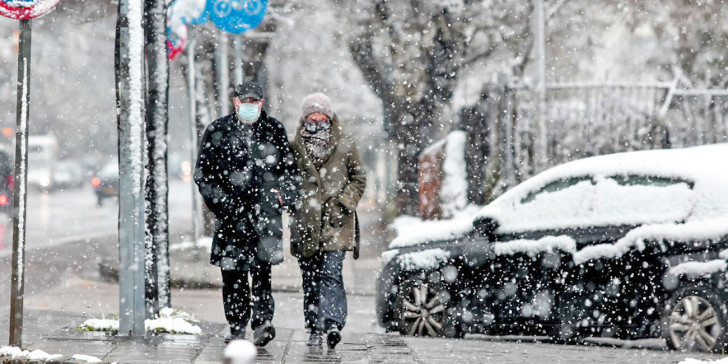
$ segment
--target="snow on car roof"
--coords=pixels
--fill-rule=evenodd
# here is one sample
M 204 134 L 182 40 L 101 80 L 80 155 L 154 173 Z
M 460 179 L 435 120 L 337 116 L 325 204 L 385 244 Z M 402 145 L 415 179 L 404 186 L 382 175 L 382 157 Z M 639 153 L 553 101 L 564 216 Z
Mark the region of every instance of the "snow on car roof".
M 495 217 L 499 205 L 525 197 L 529 192 L 537 190 L 552 181 L 580 176 L 606 177 L 618 175 L 629 175 L 633 174 L 647 176 L 674 178 L 693 184 L 695 195 L 695 206 L 689 220 L 709 218 L 728 214 L 728 193 L 724 192 L 728 189 L 728 170 L 722 166 L 728 153 L 728 144 L 724 143 L 681 149 L 655 150 L 628 152 L 585 158 L 560 165 L 547 170 L 531 178 L 508 191 L 478 212 L 474 218 Z
M 693 187 L 691 197 L 694 203 L 690 214 L 684 223 L 646 224 L 636 228 L 614 244 L 601 244 L 587 247 L 577 251 L 574 240 L 563 241 L 549 237 L 536 241 L 505 242 L 496 247 L 500 254 L 527 252 L 535 253 L 555 249 L 564 250 L 574 255 L 575 262 L 582 263 L 589 260 L 607 257 L 618 257 L 632 249 L 643 250 L 645 241 L 654 239 L 671 240 L 691 239 L 716 240 L 728 234 L 728 169 L 721 167 L 728 153 L 728 143 L 680 149 L 628 152 L 587 158 L 571 162 L 549 169 L 511 189 L 482 209 L 470 206 L 449 220 L 429 221 L 409 216 L 400 217 L 393 224 L 398 236 L 390 245 L 390 249 L 398 248 L 440 240 L 458 239 L 472 232 L 472 221 L 485 217 L 498 217 L 500 206 L 522 199 L 530 192 L 538 189 L 557 179 L 588 175 L 594 178 L 634 174 L 648 176 L 674 178 L 690 183 Z

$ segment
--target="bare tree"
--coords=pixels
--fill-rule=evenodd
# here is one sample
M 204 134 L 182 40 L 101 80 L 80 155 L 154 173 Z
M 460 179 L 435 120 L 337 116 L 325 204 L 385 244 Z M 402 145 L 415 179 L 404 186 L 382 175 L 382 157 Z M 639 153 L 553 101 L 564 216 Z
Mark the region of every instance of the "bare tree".
M 399 211 L 414 214 L 417 206 L 418 154 L 428 145 L 448 132 L 456 119 L 457 112 L 449 106 L 462 69 L 490 56 L 497 51 L 513 54 L 512 71 L 519 76 L 523 75 L 532 41 L 529 29 L 530 1 L 499 1 L 486 9 L 483 1 L 403 1 L 375 0 L 363 8 L 372 10 L 351 14 L 358 29 L 352 36 L 350 49 L 352 56 L 373 90 L 383 101 L 385 128 L 398 147 L 398 191 L 397 196 Z

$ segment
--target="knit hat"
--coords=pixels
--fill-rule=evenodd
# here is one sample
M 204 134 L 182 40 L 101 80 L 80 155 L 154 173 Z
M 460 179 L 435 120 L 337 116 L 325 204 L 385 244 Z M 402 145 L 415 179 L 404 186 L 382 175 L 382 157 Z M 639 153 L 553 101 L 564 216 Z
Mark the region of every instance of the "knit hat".
M 303 116 L 305 117 L 312 113 L 319 112 L 324 114 L 332 120 L 334 114 L 331 107 L 331 102 L 329 98 L 322 93 L 315 93 L 305 97 L 303 100 L 302 105 Z

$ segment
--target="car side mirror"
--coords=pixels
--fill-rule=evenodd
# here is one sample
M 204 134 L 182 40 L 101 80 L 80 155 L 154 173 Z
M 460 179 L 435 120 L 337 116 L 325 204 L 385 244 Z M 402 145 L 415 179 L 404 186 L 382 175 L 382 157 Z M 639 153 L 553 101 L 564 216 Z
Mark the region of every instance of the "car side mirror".
M 489 238 L 489 240 L 493 240 L 492 238 L 496 229 L 500 226 L 497 220 L 491 217 L 483 217 L 485 218 L 480 218 L 474 221 L 473 224 L 475 230 L 479 235 L 484 236 Z

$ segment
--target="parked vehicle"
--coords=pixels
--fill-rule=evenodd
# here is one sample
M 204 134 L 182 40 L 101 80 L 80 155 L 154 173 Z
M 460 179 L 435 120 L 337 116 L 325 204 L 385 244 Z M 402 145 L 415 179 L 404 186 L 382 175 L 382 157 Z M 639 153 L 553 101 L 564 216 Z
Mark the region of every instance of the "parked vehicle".
M 117 163 L 109 163 L 100 170 L 98 174 L 91 179 L 92 186 L 94 187 L 94 192 L 97 197 L 97 206 L 102 206 L 104 199 L 118 197 L 119 193 L 119 169 Z
M 410 221 L 383 256 L 386 264 L 378 279 L 377 308 L 379 323 L 388 330 L 408 335 L 461 337 L 469 331 L 496 334 L 547 334 L 559 342 L 576 342 L 580 337 L 597 335 L 632 339 L 663 336 L 670 348 L 720 351 L 728 341 L 728 295 L 726 266 L 728 255 L 728 171 L 723 166 L 728 147 L 727 143 L 686 149 L 632 152 L 587 158 L 554 167 L 514 187 L 482 209 L 451 221 Z
M 57 163 L 55 167 L 52 179 L 52 184 L 54 189 L 67 189 L 80 188 L 84 183 L 84 173 L 83 168 L 80 163 L 70 160 L 65 160 Z
M 56 138 L 51 135 L 32 135 L 28 137 L 28 167 L 27 182 L 28 186 L 38 190 L 47 192 L 53 189 L 54 176 L 57 159 L 57 150 L 58 146 Z

